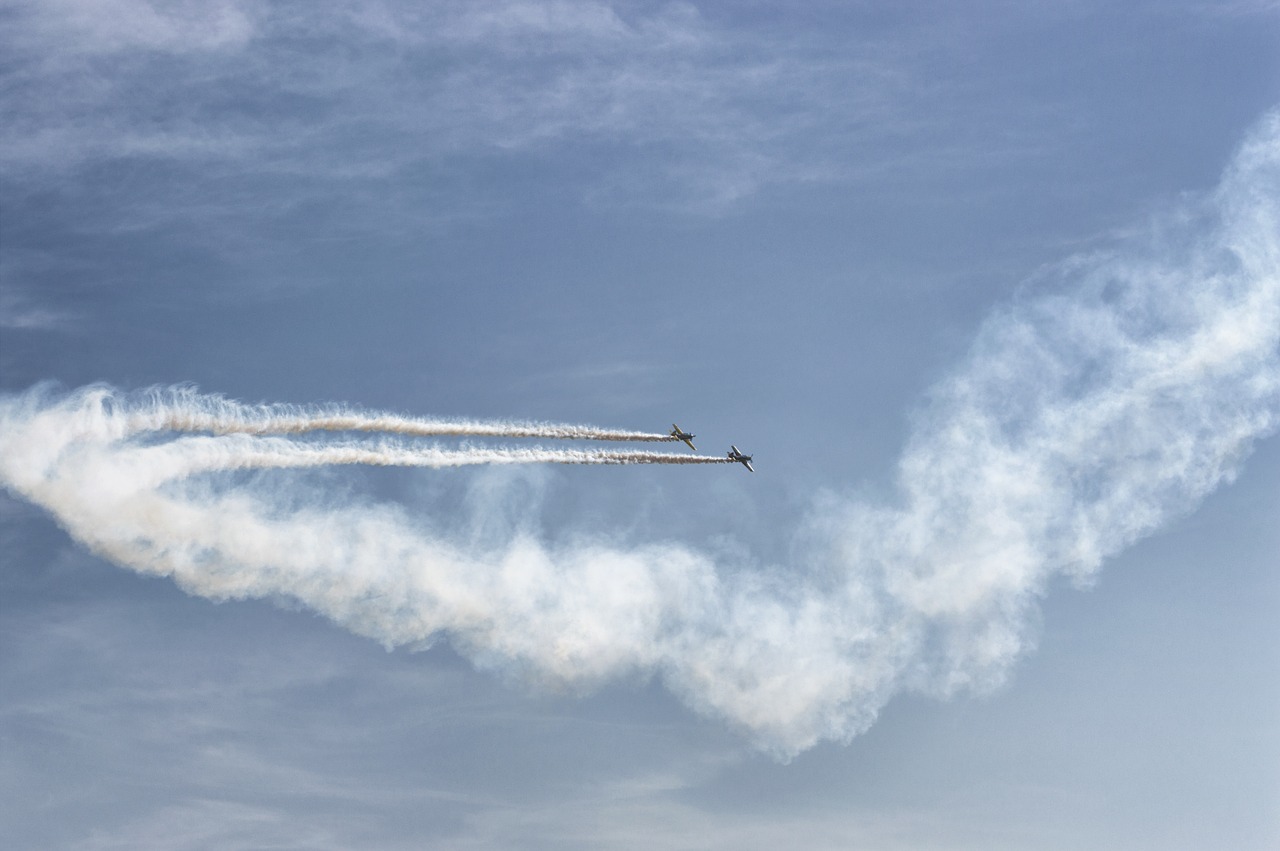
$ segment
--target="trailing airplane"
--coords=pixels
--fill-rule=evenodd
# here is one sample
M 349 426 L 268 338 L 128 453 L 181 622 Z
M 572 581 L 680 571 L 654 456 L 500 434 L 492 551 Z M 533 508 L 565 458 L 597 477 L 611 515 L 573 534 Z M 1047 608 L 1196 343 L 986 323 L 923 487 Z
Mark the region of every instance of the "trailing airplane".
M 752 456 L 741 453 L 736 446 L 731 445 L 731 449 L 727 454 L 728 459 L 743 464 L 749 472 L 754 472 L 751 462 Z
M 692 438 L 696 435 L 682 431 L 679 426 L 673 423 L 673 429 L 670 433 L 670 436 L 687 444 L 690 449 L 696 452 L 696 448 L 692 442 Z

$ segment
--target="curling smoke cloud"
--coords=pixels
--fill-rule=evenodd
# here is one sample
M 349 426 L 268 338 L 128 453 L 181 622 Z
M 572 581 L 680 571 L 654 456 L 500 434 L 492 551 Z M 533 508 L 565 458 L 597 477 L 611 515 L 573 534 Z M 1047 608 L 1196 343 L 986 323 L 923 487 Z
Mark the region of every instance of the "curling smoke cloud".
M 1070 261 L 985 322 L 968 357 L 933 393 L 900 462 L 898 503 L 884 506 L 830 496 L 814 508 L 805 529 L 805 556 L 784 584 L 681 545 L 553 547 L 525 535 L 492 550 L 468 548 L 432 534 L 393 505 L 329 508 L 319 500 L 283 505 L 253 477 L 191 475 L 289 459 L 318 464 L 345 452 L 405 452 L 423 462 L 436 449 L 261 437 L 271 416 L 293 417 L 285 435 L 346 414 L 249 408 L 183 391 L 142 401 L 96 387 L 61 396 L 41 388 L 0 402 L 0 479 L 9 490 L 47 508 L 75 538 L 107 557 L 141 572 L 171 577 L 188 591 L 216 599 L 269 596 L 294 598 L 359 633 L 392 645 L 421 644 L 443 635 L 476 663 L 579 689 L 612 677 L 655 673 L 697 710 L 726 719 L 780 756 L 793 754 L 824 738 L 846 739 L 866 728 L 893 693 L 907 688 L 941 695 L 998 684 L 1029 643 L 1028 620 L 1052 576 L 1088 581 L 1105 559 L 1184 511 L 1234 474 L 1253 441 L 1275 430 L 1280 416 L 1280 114 L 1275 114 L 1246 141 L 1215 192 L 1119 252 Z M 159 441 L 146 428 L 211 431 Z

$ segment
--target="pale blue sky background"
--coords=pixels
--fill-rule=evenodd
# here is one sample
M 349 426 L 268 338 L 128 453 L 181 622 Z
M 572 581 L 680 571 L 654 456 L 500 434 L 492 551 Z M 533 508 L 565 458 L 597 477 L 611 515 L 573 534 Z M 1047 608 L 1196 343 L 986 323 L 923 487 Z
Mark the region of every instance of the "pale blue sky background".
M 495 538 L 521 527 L 550 542 L 599 533 L 628 542 L 672 541 L 786 574 L 798 524 L 818 491 L 886 499 L 900 453 L 930 388 L 962 359 L 990 311 L 1043 285 L 1042 269 L 1082 252 L 1113 248 L 1191 195 L 1211 190 L 1249 129 L 1280 101 L 1280 11 L 1274 2 L 942 3 L 278 3 L 15 2 L 0 8 L 0 390 L 18 392 L 49 378 L 71 388 L 101 380 L 126 389 L 185 381 L 243 401 L 343 402 L 416 414 L 533 418 L 663 431 L 674 418 L 716 454 L 733 442 L 756 455 L 758 474 L 723 468 L 334 472 L 330 493 L 401 503 L 442 529 L 476 523 Z M 1280 843 L 1280 443 L 1262 439 L 1236 482 L 1106 565 L 1088 592 L 1058 580 L 1042 602 L 1036 646 L 999 691 L 941 701 L 903 693 L 851 744 L 822 743 L 781 764 L 723 722 L 698 716 L 655 682 L 612 682 L 585 696 L 550 694 L 473 668 L 447 647 L 391 653 L 308 612 L 257 601 L 214 604 L 90 556 L 33 505 L 0 496 L 0 830 L 19 848 L 614 848 L 1267 849 Z

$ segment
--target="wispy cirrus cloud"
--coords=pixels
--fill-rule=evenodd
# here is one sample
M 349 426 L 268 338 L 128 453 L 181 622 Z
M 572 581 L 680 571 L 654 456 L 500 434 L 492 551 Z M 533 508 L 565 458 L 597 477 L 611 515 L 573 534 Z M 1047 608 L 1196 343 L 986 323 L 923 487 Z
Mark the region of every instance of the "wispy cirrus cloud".
M 68 312 L 45 307 L 31 300 L 22 293 L 7 288 L 0 290 L 0 328 L 11 329 L 46 330 L 65 329 L 74 317 Z
M 67 1 L 50 4 L 21 3 L 11 15 L 4 39 L 12 63 L 2 90 L 8 116 L 0 143 L 6 173 L 37 179 L 118 160 L 198 165 L 200 182 L 248 172 L 310 179 L 405 178 L 429 163 L 460 165 L 478 157 L 543 157 L 575 150 L 577 190 L 587 196 L 715 208 L 773 183 L 833 179 L 875 171 L 905 152 L 895 142 L 944 125 L 957 108 L 954 84 L 930 71 L 918 45 L 909 52 L 890 35 L 829 39 L 818 31 L 779 38 L 764 28 L 705 14 L 692 4 L 557 2 L 276 4 L 267 7 L 238 3 L 158 5 L 142 0 L 98 4 Z
M 143 50 L 164 53 L 198 53 L 242 48 L 255 31 L 247 4 L 236 0 L 219 0 L 157 4 L 148 0 L 54 0 L 34 2 L 20 0 L 13 7 L 13 13 L 21 22 L 16 32 L 26 31 L 26 37 L 15 39 L 20 46 L 48 48 L 55 41 L 58 47 L 45 54 L 46 61 L 59 62 L 74 56 L 88 57 Z

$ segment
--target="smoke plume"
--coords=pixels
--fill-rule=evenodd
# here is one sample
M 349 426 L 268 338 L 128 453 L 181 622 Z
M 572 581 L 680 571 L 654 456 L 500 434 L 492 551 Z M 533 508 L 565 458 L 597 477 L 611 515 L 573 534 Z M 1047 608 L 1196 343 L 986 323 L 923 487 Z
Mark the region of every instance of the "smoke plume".
M 390 645 L 419 644 L 443 636 L 476 663 L 579 689 L 619 675 L 656 675 L 699 712 L 724 718 L 779 755 L 791 755 L 823 739 L 847 739 L 867 727 L 894 692 L 910 689 L 941 695 L 998 684 L 1025 649 L 1037 599 L 1057 574 L 1087 582 L 1106 558 L 1185 511 L 1234 474 L 1254 441 L 1274 431 L 1280 418 L 1280 119 L 1273 114 L 1247 139 L 1216 189 L 1117 250 L 1064 263 L 985 321 L 967 358 L 933 391 L 899 462 L 897 499 L 883 506 L 836 496 L 815 503 L 804 529 L 804 556 L 785 583 L 676 544 L 553 546 L 524 535 L 492 551 L 468 548 L 433 534 L 393 505 L 334 508 L 318 501 L 282 505 L 253 477 L 195 475 L 251 467 L 354 463 L 450 464 L 471 462 L 672 463 L 660 454 L 431 447 L 300 438 L 304 431 L 379 431 L 399 435 L 454 434 L 622 439 L 622 433 L 411 420 L 376 414 L 244 406 L 182 390 L 140 399 L 96 387 L 61 395 L 43 387 L 0 401 L 0 480 L 8 490 L 46 508 L 73 537 L 106 557 L 140 572 L 171 577 L 189 592 L 214 598 L 293 597 L 348 628 Z M 724 462 L 685 455 L 681 463 Z
M 454 436 L 559 439 L 628 442 L 674 442 L 676 438 L 668 434 L 600 428 L 586 425 L 522 422 L 451 420 L 413 418 L 384 413 L 371 413 L 340 407 L 317 408 L 287 405 L 247 405 L 215 395 L 202 395 L 189 388 L 167 388 L 132 400 L 124 427 L 130 432 L 163 431 L 209 432 L 216 434 L 301 434 L 309 432 L 356 432 L 389 434 L 410 437 Z

